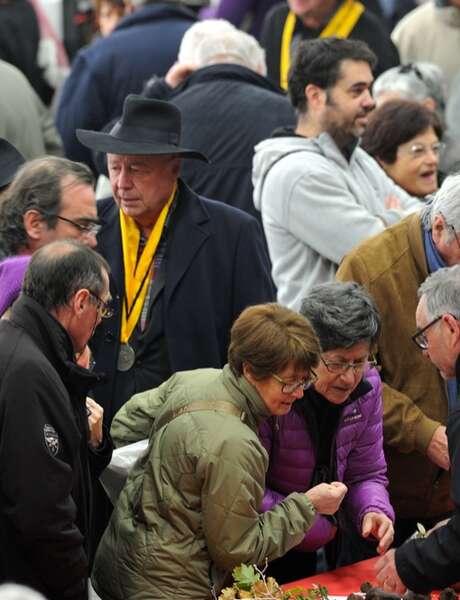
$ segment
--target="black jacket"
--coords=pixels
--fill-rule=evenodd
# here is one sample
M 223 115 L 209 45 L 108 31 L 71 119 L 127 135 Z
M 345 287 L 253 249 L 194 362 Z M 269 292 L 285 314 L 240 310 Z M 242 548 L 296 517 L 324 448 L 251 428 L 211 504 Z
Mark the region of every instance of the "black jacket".
M 103 447 L 95 453 L 88 450 L 88 428 L 85 401 L 87 391 L 99 378 L 73 362 L 71 340 L 61 325 L 34 300 L 22 296 L 14 307 L 10 321 L 2 320 L 0 324 L 0 582 L 11 581 L 27 585 L 41 592 L 50 600 L 82 600 L 87 598 L 87 586 L 90 527 L 91 479 L 97 476 L 110 460 L 112 448 L 110 439 L 106 437 Z
M 243 66 L 228 64 L 218 64 L 196 70 L 182 85 L 164 94 L 158 84 L 146 89 L 145 93 L 148 97 L 163 98 L 172 101 L 182 112 L 182 134 L 181 139 L 183 146 L 199 150 L 211 160 L 210 165 L 193 160 L 184 160 L 181 175 L 188 185 L 199 194 L 221 201 L 241 209 L 260 219 L 260 214 L 253 205 L 252 166 L 255 145 L 270 136 L 275 128 L 296 124 L 295 114 L 284 92 L 265 78 Z
M 449 453 L 451 466 L 451 497 L 455 508 L 452 516 L 446 525 L 436 530 L 425 539 L 410 540 L 397 549 L 395 557 L 398 574 L 405 585 L 414 592 L 421 593 L 427 593 L 435 589 L 441 589 L 454 584 L 460 580 L 460 394 L 458 408 L 449 414 L 447 425 L 447 432 Z M 457 385 L 460 385 L 460 359 L 457 363 Z
M 386 70 L 399 64 L 399 57 L 397 49 L 391 40 L 390 35 L 384 23 L 369 10 L 365 10 L 357 22 L 349 37 L 350 39 L 361 40 L 367 43 L 377 56 L 378 62 L 375 72 L 376 77 Z M 265 18 L 261 36 L 261 43 L 266 51 L 267 66 L 269 79 L 279 84 L 280 78 L 280 59 L 282 35 L 285 22 L 289 10 L 285 2 L 272 8 Z M 318 38 L 323 28 L 313 30 L 306 27 L 297 18 L 293 39 L 294 45 L 298 39 L 307 40 Z
M 111 198 L 98 202 L 99 215 L 104 224 L 98 236 L 98 250 L 111 265 L 111 292 L 115 305 L 115 316 L 100 323 L 91 343 L 97 368 L 108 375 L 108 384 L 95 390 L 95 398 L 104 408 L 107 422 L 133 394 L 158 386 L 174 372 L 205 367 L 221 368 L 226 362 L 230 328 L 238 315 L 247 306 L 274 300 L 275 294 L 260 225 L 253 218 L 239 210 L 198 196 L 180 181 L 177 205 L 171 217 L 166 244 L 166 255 L 154 282 L 154 300 L 151 304 L 147 327 L 136 345 L 136 363 L 130 371 L 121 374 L 115 370 L 119 347 L 121 304 L 124 293 L 124 274 L 118 209 Z

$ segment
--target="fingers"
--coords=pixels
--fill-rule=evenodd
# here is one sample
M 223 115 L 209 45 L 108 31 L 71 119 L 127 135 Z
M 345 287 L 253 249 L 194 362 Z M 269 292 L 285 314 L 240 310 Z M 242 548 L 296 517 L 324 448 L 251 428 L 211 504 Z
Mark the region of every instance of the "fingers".
M 388 522 L 382 524 L 379 528 L 378 534 L 379 542 L 377 549 L 377 551 L 381 554 L 385 553 L 391 545 L 393 541 L 394 537 L 394 529 L 392 523 L 388 519 Z

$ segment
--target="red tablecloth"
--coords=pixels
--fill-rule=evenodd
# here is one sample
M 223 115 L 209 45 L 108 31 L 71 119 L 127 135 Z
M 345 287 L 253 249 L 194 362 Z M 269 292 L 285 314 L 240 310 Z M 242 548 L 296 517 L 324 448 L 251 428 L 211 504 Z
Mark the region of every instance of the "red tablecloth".
M 358 592 L 360 588 L 361 583 L 368 581 L 375 585 L 376 583 L 374 571 L 374 565 L 378 558 L 376 557 L 328 572 L 322 573 L 281 586 L 287 590 L 295 587 L 306 588 L 310 588 L 315 584 L 326 586 L 329 594 L 345 596 L 353 592 Z

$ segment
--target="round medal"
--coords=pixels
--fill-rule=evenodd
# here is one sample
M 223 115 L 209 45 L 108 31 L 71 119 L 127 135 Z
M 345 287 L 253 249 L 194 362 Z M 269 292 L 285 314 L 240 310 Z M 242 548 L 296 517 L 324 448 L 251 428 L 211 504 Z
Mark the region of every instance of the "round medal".
M 127 343 L 121 343 L 120 345 L 117 364 L 117 370 L 123 372 L 130 370 L 134 364 L 136 356 L 133 348 Z

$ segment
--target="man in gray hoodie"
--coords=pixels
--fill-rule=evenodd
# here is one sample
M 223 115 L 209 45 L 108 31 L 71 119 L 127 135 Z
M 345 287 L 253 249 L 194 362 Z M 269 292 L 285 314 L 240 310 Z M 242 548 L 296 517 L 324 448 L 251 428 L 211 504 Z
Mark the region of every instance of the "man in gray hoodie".
M 368 154 L 358 146 L 358 141 L 367 124 L 367 117 L 375 105 L 370 92 L 376 57 L 364 42 L 330 38 L 302 42 L 289 77 L 289 95 L 298 118 L 295 130 L 282 130 L 256 146 L 253 175 L 255 207 L 261 212 L 272 264 L 272 274 L 278 289 L 278 301 L 297 310 L 305 293 L 312 285 L 332 280 L 342 258 L 358 243 L 401 219 L 406 214 L 421 207 L 420 201 L 411 197 L 394 183 Z

